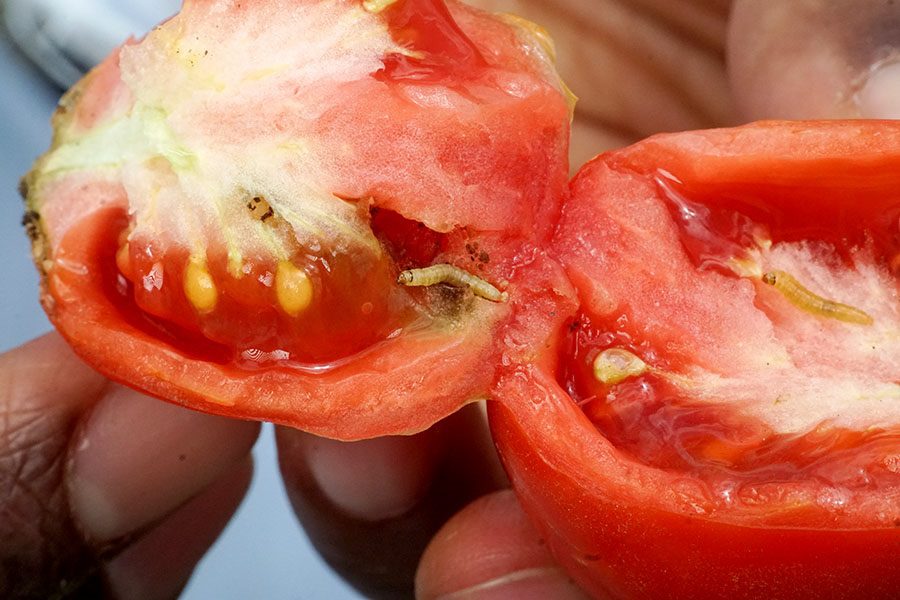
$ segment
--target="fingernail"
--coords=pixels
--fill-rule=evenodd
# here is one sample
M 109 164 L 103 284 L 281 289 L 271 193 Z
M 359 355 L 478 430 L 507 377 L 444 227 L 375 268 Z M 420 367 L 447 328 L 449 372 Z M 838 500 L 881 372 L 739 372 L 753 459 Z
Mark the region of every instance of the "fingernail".
M 258 434 L 258 424 L 205 415 L 153 399 L 121 386 L 111 386 L 107 394 L 99 401 L 70 451 L 68 477 L 69 498 L 73 515 L 88 537 L 96 542 L 107 542 L 147 525 L 169 513 L 207 487 L 249 452 Z
M 477 584 L 468 588 L 438 597 L 436 600 L 543 600 L 551 598 L 555 600 L 585 600 L 589 597 L 575 585 L 560 569 L 552 567 L 537 567 L 507 574 L 502 577 Z
M 225 527 L 246 493 L 252 476 L 252 459 L 247 457 L 194 498 L 181 507 L 116 557 L 106 567 L 107 580 L 115 598 L 134 600 L 159 600 L 176 598 L 187 582 L 197 564 Z
M 380 438 L 355 442 L 340 442 L 309 436 L 307 442 L 307 459 L 310 470 L 321 491 L 337 507 L 352 517 L 374 521 L 398 517 L 414 507 L 425 495 L 433 477 L 435 452 L 427 433 L 414 436 Z
M 900 119 L 900 61 L 893 60 L 874 66 L 865 83 L 856 96 L 860 116 L 865 118 L 884 119 Z

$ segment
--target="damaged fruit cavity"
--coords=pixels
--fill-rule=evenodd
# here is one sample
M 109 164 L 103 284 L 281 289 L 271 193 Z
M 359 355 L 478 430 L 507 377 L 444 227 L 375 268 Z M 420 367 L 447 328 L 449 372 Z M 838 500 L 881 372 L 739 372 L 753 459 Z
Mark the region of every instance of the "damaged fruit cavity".
M 710 198 L 699 195 L 665 173 L 656 182 L 672 227 L 660 238 L 685 256 L 706 298 L 667 296 L 669 303 L 712 302 L 710 298 L 722 294 L 724 323 L 731 319 L 739 340 L 746 327 L 746 353 L 739 343 L 723 354 L 727 363 L 717 363 L 714 351 L 699 362 L 658 340 L 629 306 L 629 298 L 620 299 L 619 311 L 599 316 L 583 310 L 569 325 L 559 373 L 560 382 L 607 439 L 645 464 L 686 472 L 704 480 L 717 503 L 754 502 L 752 497 L 774 481 L 784 482 L 779 493 L 789 494 L 790 484 L 818 478 L 841 490 L 860 486 L 889 489 L 900 484 L 900 471 L 888 460 L 900 439 L 900 317 L 900 284 L 891 262 L 900 250 L 896 211 L 850 222 L 828 212 L 799 222 L 789 201 L 780 207 L 764 205 L 749 197 Z
M 75 246 L 73 221 L 107 209 L 115 212 L 114 251 L 103 251 L 103 272 L 113 273 L 115 284 L 105 286 L 107 298 L 132 323 L 179 351 L 214 356 L 242 367 L 335 365 L 401 336 L 445 334 L 449 347 L 461 320 L 484 318 L 490 304 L 507 298 L 492 282 L 506 279 L 513 247 L 549 224 L 537 214 L 557 201 L 566 176 L 548 156 L 564 163 L 568 109 L 544 39 L 522 25 L 438 0 L 398 0 L 382 2 L 235 5 L 233 15 L 204 2 L 186 2 L 181 13 L 137 42 L 127 43 L 62 99 L 54 144 L 26 180 L 35 248 Z M 110 194 L 74 193 L 100 181 Z M 249 48 L 244 40 L 267 33 Z M 73 196 L 58 201 L 57 189 Z M 494 65 L 481 52 L 488 46 Z M 61 256 L 51 256 L 47 271 Z

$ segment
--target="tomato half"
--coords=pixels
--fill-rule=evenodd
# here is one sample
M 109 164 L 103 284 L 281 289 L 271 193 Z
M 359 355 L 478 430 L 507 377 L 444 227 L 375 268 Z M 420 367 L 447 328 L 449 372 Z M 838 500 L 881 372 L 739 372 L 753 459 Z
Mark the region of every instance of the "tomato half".
M 490 409 L 493 434 L 516 491 L 561 562 L 585 588 L 605 599 L 751 599 L 896 598 L 900 590 L 900 161 L 900 126 L 896 123 L 762 123 L 736 129 L 659 136 L 594 160 L 575 177 L 552 248 L 576 289 L 577 304 L 569 298 L 522 321 L 521 337 L 543 352 L 537 357 L 511 352 Z M 527 315 L 527 303 L 513 310 Z
M 278 0 L 216 3 L 193 0 L 176 17 L 118 50 L 65 97 L 56 116 L 54 145 L 26 179 L 29 229 L 43 280 L 43 304 L 55 325 L 85 359 L 108 376 L 165 399 L 215 413 L 281 422 L 335 438 L 350 439 L 422 430 L 462 404 L 486 396 L 493 374 L 493 337 L 510 312 L 500 292 L 524 258 L 550 235 L 566 185 L 569 101 L 552 65 L 551 49 L 536 27 L 439 0 L 402 0 L 393 3 Z

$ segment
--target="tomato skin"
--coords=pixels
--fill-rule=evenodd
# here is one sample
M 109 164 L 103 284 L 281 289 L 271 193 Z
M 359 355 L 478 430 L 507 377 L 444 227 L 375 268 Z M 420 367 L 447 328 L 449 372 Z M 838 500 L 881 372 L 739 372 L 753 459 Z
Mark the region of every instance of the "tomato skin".
M 821 599 L 894 599 L 900 589 L 900 527 L 876 529 L 773 527 L 717 521 L 715 516 L 698 515 L 690 506 L 690 492 L 683 497 L 680 510 L 674 510 L 648 491 L 679 500 L 676 493 L 667 492 L 639 465 L 631 465 L 613 448 L 545 373 L 518 371 L 498 387 L 497 396 L 504 400 L 488 404 L 492 434 L 519 500 L 564 568 L 579 584 L 596 597 L 613 600 L 738 599 L 808 600 Z M 642 483 L 648 486 L 641 498 L 632 497 Z
M 728 206 L 729 197 L 755 198 L 760 208 L 776 212 L 774 231 L 790 236 L 807 234 L 794 223 L 813 223 L 808 230 L 835 239 L 863 223 L 889 232 L 872 237 L 876 255 L 888 265 L 896 244 L 900 149 L 900 127 L 895 123 L 770 123 L 734 129 L 659 136 L 598 158 L 575 176 L 550 255 L 561 262 L 576 291 L 550 309 L 531 297 L 513 311 L 531 316 L 520 321 L 537 354 L 513 353 L 504 365 L 489 408 L 492 435 L 518 497 L 561 564 L 581 586 L 598 598 L 624 600 L 782 599 L 786 600 L 896 598 L 900 590 L 900 489 L 896 486 L 852 489 L 848 499 L 832 505 L 829 484 L 815 479 L 771 483 L 792 493 L 730 503 L 712 495 L 701 464 L 694 471 L 658 467 L 642 462 L 606 438 L 560 381 L 567 328 L 580 310 L 598 321 L 615 322 L 620 301 L 631 305 L 625 327 L 657 348 L 672 365 L 698 364 L 726 370 L 741 359 L 739 343 L 748 340 L 747 323 L 730 320 L 729 307 L 690 290 L 703 274 L 683 259 L 673 260 L 678 246 L 653 235 L 639 247 L 633 232 L 653 231 L 649 217 L 672 220 L 665 211 L 641 213 L 637 222 L 609 218 L 628 214 L 641 200 L 658 195 L 657 179 L 664 172 L 706 206 Z M 714 291 L 699 284 L 695 291 L 704 295 Z M 674 307 L 664 306 L 665 297 L 674 298 Z

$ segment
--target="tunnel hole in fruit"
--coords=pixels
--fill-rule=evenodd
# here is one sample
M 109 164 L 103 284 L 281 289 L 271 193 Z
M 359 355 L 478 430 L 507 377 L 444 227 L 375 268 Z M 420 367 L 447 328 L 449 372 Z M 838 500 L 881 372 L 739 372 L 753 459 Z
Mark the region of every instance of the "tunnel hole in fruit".
M 373 232 L 393 261 L 399 271 L 431 265 L 437 256 L 445 249 L 447 241 L 446 234 L 434 231 L 422 223 L 405 217 L 394 211 L 374 206 L 370 208 L 370 224 Z

